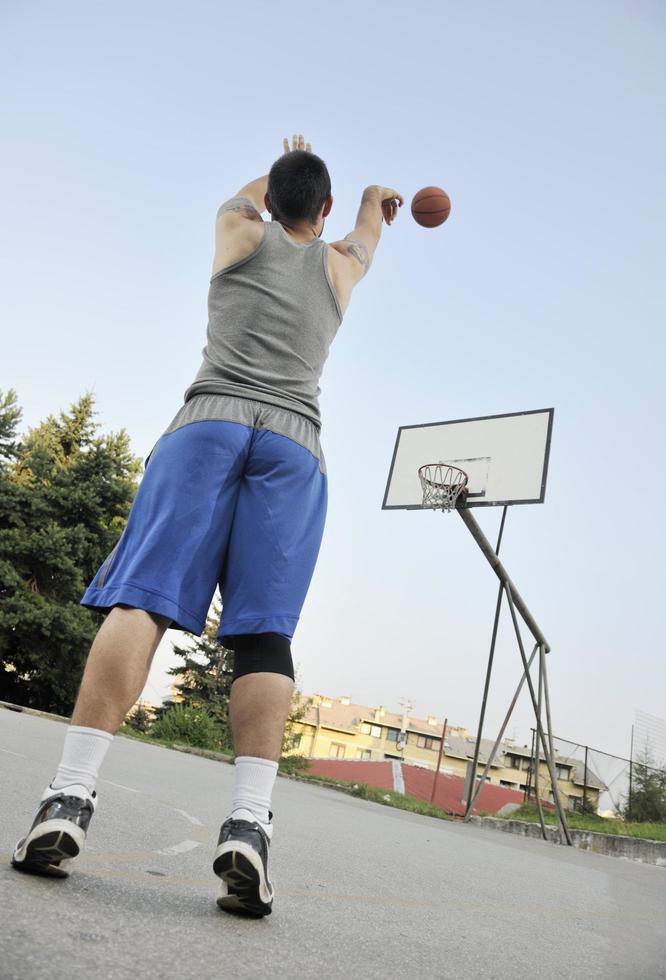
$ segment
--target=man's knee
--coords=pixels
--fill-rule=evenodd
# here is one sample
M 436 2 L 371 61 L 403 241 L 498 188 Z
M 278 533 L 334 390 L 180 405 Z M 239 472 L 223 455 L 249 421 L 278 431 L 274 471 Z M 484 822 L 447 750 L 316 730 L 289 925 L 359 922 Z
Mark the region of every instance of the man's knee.
M 256 634 L 240 634 L 228 639 L 229 645 L 234 651 L 234 667 L 232 677 L 232 684 L 237 678 L 246 674 L 262 672 L 269 672 L 282 674 L 294 680 L 294 671 L 290 640 L 281 634 L 273 633 L 260 633 Z

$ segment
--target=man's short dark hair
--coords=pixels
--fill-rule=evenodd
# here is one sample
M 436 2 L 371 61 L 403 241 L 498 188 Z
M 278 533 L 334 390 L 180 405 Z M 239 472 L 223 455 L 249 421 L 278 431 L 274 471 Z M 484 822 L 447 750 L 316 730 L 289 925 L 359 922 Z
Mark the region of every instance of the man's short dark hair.
M 272 215 L 275 220 L 316 222 L 323 206 L 331 193 L 331 184 L 329 172 L 323 160 L 315 154 L 301 150 L 296 150 L 285 154 L 276 161 L 271 168 L 268 179 L 268 195 L 271 206 Z

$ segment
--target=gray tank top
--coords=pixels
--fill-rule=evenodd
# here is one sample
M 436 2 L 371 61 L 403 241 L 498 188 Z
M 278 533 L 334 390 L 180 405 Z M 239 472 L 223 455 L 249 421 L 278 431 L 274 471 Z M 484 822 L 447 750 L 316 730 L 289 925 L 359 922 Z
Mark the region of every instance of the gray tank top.
M 185 393 L 185 402 L 200 394 L 214 394 L 248 398 L 299 413 L 320 428 L 319 382 L 330 347 L 342 320 L 342 313 L 328 274 L 326 243 L 320 239 L 307 243 L 294 242 L 279 222 L 265 222 L 263 239 L 248 257 L 217 273 L 211 278 L 208 301 L 209 320 L 202 364 L 193 383 Z

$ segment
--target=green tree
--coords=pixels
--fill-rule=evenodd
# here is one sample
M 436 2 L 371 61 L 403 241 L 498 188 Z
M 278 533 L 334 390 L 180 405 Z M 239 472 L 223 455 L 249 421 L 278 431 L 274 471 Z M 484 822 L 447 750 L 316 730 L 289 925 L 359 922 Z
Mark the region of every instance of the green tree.
M 648 747 L 632 765 L 631 792 L 628 797 L 623 808 L 623 815 L 625 819 L 637 822 L 666 822 L 666 770 L 655 768 Z
M 18 405 L 17 393 L 11 388 L 5 396 L 0 391 L 0 464 L 5 460 L 12 460 L 17 456 L 19 444 L 17 436 L 17 428 L 23 413 Z
M 282 747 L 282 754 L 284 755 L 297 748 L 300 743 L 301 732 L 295 730 L 295 725 L 303 721 L 309 709 L 313 702 L 313 698 L 304 698 L 302 694 L 298 689 L 298 679 L 291 702 L 290 712 L 287 719 Z
M 154 712 L 145 705 L 143 701 L 139 700 L 125 718 L 125 723 L 130 727 L 136 731 L 143 734 L 148 734 L 154 719 Z
M 301 738 L 301 732 L 295 730 L 295 726 L 303 721 L 308 712 L 309 707 L 313 704 L 313 699 L 304 697 L 299 689 L 299 682 L 298 671 L 296 677 L 295 687 L 291 702 L 290 710 L 287 720 L 282 744 L 280 764 L 280 770 L 289 773 L 296 773 L 305 771 L 310 768 L 310 762 L 304 754 L 293 751 L 299 746 Z
M 174 653 L 183 660 L 183 664 L 171 668 L 168 673 L 177 679 L 179 695 L 182 704 L 195 710 L 205 710 L 215 721 L 219 730 L 219 750 L 233 753 L 233 740 L 229 720 L 229 706 L 233 669 L 233 652 L 222 646 L 216 638 L 221 616 L 221 605 L 216 601 L 209 615 L 203 635 L 199 638 L 187 633 L 191 641 L 188 645 L 173 644 Z M 304 718 L 311 701 L 303 698 L 299 691 L 295 690 L 288 719 L 286 723 L 282 749 L 283 756 L 297 745 L 301 733 L 294 732 L 294 726 Z M 307 767 L 307 762 L 300 756 L 291 755 L 285 767 L 298 769 Z M 167 704 L 158 714 L 158 718 L 170 713 L 173 704 Z
M 204 632 L 200 638 L 186 633 L 192 642 L 187 645 L 173 644 L 174 653 L 183 660 L 183 664 L 170 668 L 168 673 L 176 679 L 181 703 L 194 709 L 205 708 L 217 725 L 219 733 L 219 750 L 231 751 L 233 746 L 229 722 L 229 704 L 233 667 L 233 652 L 224 647 L 216 638 L 221 614 L 221 605 L 216 601 L 208 617 Z
M 126 431 L 97 436 L 93 396 L 89 393 L 57 417 L 51 416 L 29 432 L 21 442 L 16 442 L 16 428 L 20 414 L 13 391 L 0 400 L 0 699 L 70 715 L 89 648 L 102 617 L 78 605 L 82 595 L 106 555 L 112 550 L 125 526 L 142 464 L 131 452 Z

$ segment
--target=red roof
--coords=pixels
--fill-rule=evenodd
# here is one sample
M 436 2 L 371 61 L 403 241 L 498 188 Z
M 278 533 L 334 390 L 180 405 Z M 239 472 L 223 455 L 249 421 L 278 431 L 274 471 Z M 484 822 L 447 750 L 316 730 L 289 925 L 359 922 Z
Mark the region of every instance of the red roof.
M 434 804 L 448 813 L 464 815 L 465 809 L 462 799 L 464 792 L 464 778 L 440 772 L 437 781 L 437 786 Z M 486 783 L 481 790 L 472 814 L 484 813 L 495 814 L 507 803 L 523 804 L 524 792 Z M 434 771 L 429 771 L 419 767 L 403 765 L 402 769 L 406 793 L 422 800 L 430 801 L 433 787 Z
M 389 790 L 394 790 L 393 771 L 391 762 L 359 760 L 329 760 L 315 759 L 310 761 L 309 774 L 366 784 Z M 464 778 L 439 772 L 434 805 L 450 814 L 463 815 L 465 810 L 462 800 L 464 789 Z M 523 792 L 491 784 L 484 784 L 472 813 L 496 814 L 506 803 L 522 804 Z M 406 793 L 423 801 L 430 802 L 435 771 L 401 763 L 401 769 Z
M 347 760 L 325 759 L 312 759 L 308 770 L 310 774 L 354 782 L 365 783 L 370 786 L 393 790 L 393 776 L 391 763 L 387 761 Z

